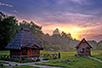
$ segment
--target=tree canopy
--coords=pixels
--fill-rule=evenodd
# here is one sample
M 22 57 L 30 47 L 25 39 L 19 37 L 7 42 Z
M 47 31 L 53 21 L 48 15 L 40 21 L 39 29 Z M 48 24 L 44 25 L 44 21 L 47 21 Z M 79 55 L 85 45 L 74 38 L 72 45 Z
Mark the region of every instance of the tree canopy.
M 42 31 L 42 26 L 40 26 L 34 23 L 33 21 L 29 22 L 24 21 L 20 22 L 18 22 L 16 18 L 13 16 L 8 16 L 1 12 L 0 13 L 0 50 L 4 49 L 6 45 L 10 42 L 15 35 L 20 31 L 21 27 L 25 27 L 30 29 L 30 30 L 34 35 L 36 38 L 40 43 L 42 45 L 45 47 L 45 50 L 72 50 L 74 47 L 79 41 L 77 40 L 75 40 L 72 38 L 70 33 L 68 34 L 64 32 L 61 32 L 63 33 L 57 35 L 57 34 L 51 36 L 48 34 L 44 34 Z M 95 41 L 89 41 L 89 43 L 93 45 L 95 48 L 93 49 L 102 49 L 102 48 L 99 47 L 102 47 L 102 43 L 98 43 Z

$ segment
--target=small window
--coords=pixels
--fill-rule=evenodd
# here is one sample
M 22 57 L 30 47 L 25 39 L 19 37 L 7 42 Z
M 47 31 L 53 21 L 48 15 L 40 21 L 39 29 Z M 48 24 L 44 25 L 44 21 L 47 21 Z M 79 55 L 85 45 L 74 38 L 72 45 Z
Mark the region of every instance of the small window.
M 83 53 L 85 52 L 85 48 L 82 48 L 80 52 Z
M 82 48 L 83 51 L 86 49 Z

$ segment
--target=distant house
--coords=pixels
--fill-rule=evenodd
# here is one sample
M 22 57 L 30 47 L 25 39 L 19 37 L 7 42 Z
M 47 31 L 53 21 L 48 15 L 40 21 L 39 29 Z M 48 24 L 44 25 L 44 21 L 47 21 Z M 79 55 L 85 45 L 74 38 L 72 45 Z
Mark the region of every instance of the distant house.
M 78 43 L 75 47 L 77 51 L 75 55 L 76 56 L 91 56 L 91 52 L 92 51 L 89 49 L 93 47 L 83 38 L 81 42 Z
M 43 48 L 41 44 L 40 46 L 40 44 L 34 36 L 30 31 L 30 29 L 26 28 L 22 27 L 24 28 L 21 28 L 20 32 L 16 34 L 16 35 L 12 40 L 5 48 L 10 50 L 10 57 L 13 58 L 23 58 L 21 57 L 30 58 L 39 57 L 40 55 L 40 50 L 44 49 Z

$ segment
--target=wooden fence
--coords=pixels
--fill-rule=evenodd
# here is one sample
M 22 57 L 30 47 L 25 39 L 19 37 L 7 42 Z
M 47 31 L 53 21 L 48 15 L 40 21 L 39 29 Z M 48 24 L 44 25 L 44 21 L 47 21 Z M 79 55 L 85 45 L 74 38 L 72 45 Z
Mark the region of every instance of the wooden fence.
M 15 55 L 9 56 L 11 55 L 0 55 L 0 59 L 4 59 L 15 58 L 25 58 L 23 59 L 28 58 L 30 58 L 39 57 L 39 55 L 28 55 L 30 56 L 26 55 L 21 55 L 19 56 Z M 50 58 L 48 59 L 55 58 L 60 58 L 60 53 L 56 54 L 58 53 L 52 53 L 54 54 L 50 53 L 42 53 L 41 52 L 40 57 L 46 58 Z
M 41 53 L 40 56 L 44 58 L 50 58 L 48 59 L 54 58 L 58 58 L 59 55 L 56 53 L 52 54 L 48 53 Z

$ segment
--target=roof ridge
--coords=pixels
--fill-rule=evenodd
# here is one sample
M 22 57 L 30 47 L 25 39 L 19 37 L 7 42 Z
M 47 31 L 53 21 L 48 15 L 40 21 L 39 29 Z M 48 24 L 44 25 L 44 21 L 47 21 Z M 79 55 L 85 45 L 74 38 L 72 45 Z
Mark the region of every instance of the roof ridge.
M 84 41 L 92 48 L 91 44 L 87 41 L 86 42 L 85 38 L 84 38 L 79 42 L 78 43 L 75 47 L 76 48 Z

